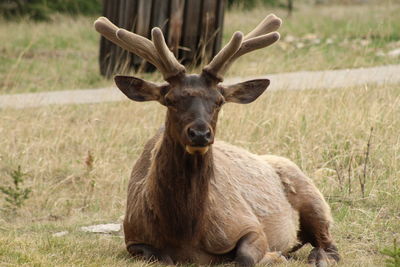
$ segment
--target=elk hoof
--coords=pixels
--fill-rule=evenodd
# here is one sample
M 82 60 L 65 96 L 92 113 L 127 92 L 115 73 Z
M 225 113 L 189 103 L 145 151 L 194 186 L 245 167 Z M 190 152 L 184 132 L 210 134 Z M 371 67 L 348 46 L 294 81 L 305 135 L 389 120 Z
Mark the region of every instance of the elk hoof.
M 336 247 L 334 251 L 330 249 L 325 250 L 321 248 L 313 248 L 308 258 L 308 262 L 311 266 L 322 267 L 327 267 L 336 264 L 339 260 L 339 256 L 336 249 Z
M 235 258 L 235 266 L 240 267 L 251 267 L 255 265 L 255 262 L 253 258 L 247 255 L 240 255 Z

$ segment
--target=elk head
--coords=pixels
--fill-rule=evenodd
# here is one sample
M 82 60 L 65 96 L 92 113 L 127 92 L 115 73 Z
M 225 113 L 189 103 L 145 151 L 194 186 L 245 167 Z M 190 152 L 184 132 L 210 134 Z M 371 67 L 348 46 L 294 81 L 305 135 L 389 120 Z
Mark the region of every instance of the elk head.
M 104 17 L 97 19 L 94 25 L 97 31 L 112 42 L 129 51 L 136 54 L 155 66 L 162 74 L 166 83 L 159 85 L 134 77 L 126 76 L 115 76 L 115 82 L 119 89 L 129 98 L 135 101 L 149 101 L 154 100 L 167 107 L 166 131 L 190 154 L 205 154 L 208 150 L 209 146 L 213 144 L 219 110 L 224 103 L 231 102 L 243 104 L 252 102 L 264 92 L 270 83 L 268 79 L 252 80 L 228 86 L 221 85 L 225 73 L 233 62 L 239 57 L 249 52 L 271 45 L 279 39 L 279 33 L 275 31 L 281 26 L 281 20 L 274 15 L 269 15 L 252 31 L 245 36 L 240 32 L 235 32 L 230 41 L 212 60 L 209 64 L 204 67 L 202 73 L 198 75 L 188 75 L 184 66 L 180 64 L 167 46 L 162 31 L 158 28 L 152 28 L 152 42 L 148 39 L 123 29 L 117 27 Z

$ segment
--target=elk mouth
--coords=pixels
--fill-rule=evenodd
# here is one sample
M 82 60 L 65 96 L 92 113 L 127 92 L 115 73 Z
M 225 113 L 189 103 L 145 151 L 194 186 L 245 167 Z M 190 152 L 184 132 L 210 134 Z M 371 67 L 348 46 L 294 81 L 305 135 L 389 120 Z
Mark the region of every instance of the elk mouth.
M 189 154 L 193 155 L 197 153 L 201 155 L 204 155 L 209 149 L 209 145 L 205 146 L 194 146 L 186 145 L 185 150 L 186 148 L 186 150 Z

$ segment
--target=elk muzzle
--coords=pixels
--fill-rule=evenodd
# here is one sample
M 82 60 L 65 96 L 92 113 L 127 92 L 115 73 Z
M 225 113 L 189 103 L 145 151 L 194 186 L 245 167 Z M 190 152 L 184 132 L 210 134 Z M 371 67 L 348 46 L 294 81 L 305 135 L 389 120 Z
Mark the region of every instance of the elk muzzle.
M 206 153 L 208 150 L 210 145 L 213 143 L 214 137 L 213 131 L 209 125 L 205 123 L 197 123 L 189 125 L 186 129 L 186 137 L 189 142 L 186 146 L 186 150 L 189 154 L 193 154 L 198 153 L 202 155 Z

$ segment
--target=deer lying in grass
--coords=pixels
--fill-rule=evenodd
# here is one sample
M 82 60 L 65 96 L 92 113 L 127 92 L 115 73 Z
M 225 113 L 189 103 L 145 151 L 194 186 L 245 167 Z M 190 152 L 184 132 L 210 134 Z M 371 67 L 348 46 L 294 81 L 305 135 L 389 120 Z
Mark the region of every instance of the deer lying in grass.
M 246 53 L 271 45 L 279 39 L 277 31 L 282 21 L 273 14 L 265 18 L 256 28 L 244 37 L 241 32 L 236 32 L 230 41 L 198 75 L 185 75 L 185 67 L 181 65 L 169 50 L 160 29 L 155 27 L 152 31 L 152 41 L 117 27 L 104 17 L 99 18 L 95 23 L 96 30 L 116 44 L 140 56 L 155 66 L 162 73 L 166 83 L 158 85 L 134 77 L 116 76 L 115 81 L 120 90 L 129 98 L 135 101 L 156 101 L 167 107 L 165 126 L 145 145 L 144 150 L 134 166 L 129 184 L 124 230 L 127 249 L 133 256 L 140 256 L 147 260 L 156 260 L 168 264 L 183 263 L 212 264 L 233 261 L 240 266 L 251 266 L 258 263 L 273 263 L 283 258 L 279 252 L 290 252 L 308 242 L 314 247 L 309 257 L 309 262 L 318 266 L 325 266 L 329 261 L 339 261 L 339 255 L 330 235 L 329 228 L 332 220 L 329 208 L 321 194 L 310 179 L 304 175 L 296 165 L 287 159 L 270 155 L 259 156 L 242 149 L 220 141 L 214 143 L 218 114 L 223 104 L 229 102 L 245 104 L 254 101 L 263 93 L 270 83 L 268 79 L 259 79 L 228 86 L 221 85 L 223 75 L 235 59 Z

